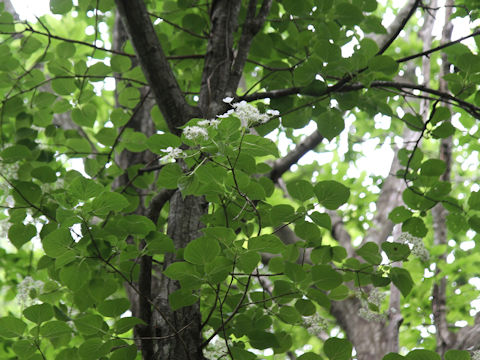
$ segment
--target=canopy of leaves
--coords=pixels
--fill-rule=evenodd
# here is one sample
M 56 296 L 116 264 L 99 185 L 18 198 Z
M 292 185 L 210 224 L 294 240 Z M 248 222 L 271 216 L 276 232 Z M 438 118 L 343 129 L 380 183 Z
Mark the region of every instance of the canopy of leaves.
M 464 26 L 461 34 L 472 43 L 435 39 L 426 50 L 428 23 L 438 10 L 419 1 L 407 1 L 403 9 L 394 1 L 357 0 L 205 1 L 50 0 L 50 12 L 33 22 L 19 21 L 9 1 L 0 2 L 0 212 L 2 244 L 0 259 L 3 310 L 0 314 L 0 359 L 176 359 L 175 351 L 189 359 L 286 359 L 315 360 L 382 359 L 470 359 L 473 346 L 467 340 L 479 334 L 474 325 L 479 255 L 475 252 L 480 228 L 480 189 L 478 185 L 480 55 L 477 49 L 479 32 Z M 479 18 L 478 3 L 464 0 L 440 7 L 451 12 L 441 27 L 458 17 L 470 22 Z M 391 24 L 381 18 L 389 13 Z

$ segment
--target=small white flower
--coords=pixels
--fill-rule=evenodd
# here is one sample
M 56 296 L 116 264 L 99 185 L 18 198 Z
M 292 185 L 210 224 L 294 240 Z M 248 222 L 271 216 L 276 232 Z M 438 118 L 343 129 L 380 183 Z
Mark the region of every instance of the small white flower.
M 473 351 L 471 359 L 474 360 L 480 360 L 480 350 L 477 350 Z
M 22 308 L 35 304 L 39 301 L 31 297 L 32 290 L 34 290 L 38 293 L 42 292 L 44 284 L 43 282 L 39 280 L 35 281 L 32 277 L 28 276 L 24 278 L 24 280 L 17 285 L 17 300 Z
M 326 332 L 328 329 L 328 324 L 326 320 L 318 315 L 316 312 L 314 315 L 307 317 L 303 317 L 303 327 L 313 336 L 314 336 L 318 337 L 322 332 Z
M 197 121 L 197 126 L 204 127 L 208 127 L 210 126 L 215 128 L 216 129 L 220 123 L 222 121 L 215 119 L 211 119 L 209 120 L 202 120 L 198 122 Z
M 233 97 L 225 97 L 223 100 L 223 102 L 230 104 L 234 99 Z
M 267 114 L 273 117 L 273 116 L 277 116 L 280 115 L 280 112 L 277 110 L 270 109 L 266 111 L 266 115 Z
M 218 126 L 221 122 L 221 121 L 216 119 L 212 119 L 211 121 L 210 119 L 210 126 L 211 126 L 216 129 L 218 128 Z
M 423 261 L 428 261 L 430 256 L 428 251 L 425 246 L 421 238 L 415 237 L 407 232 L 403 232 L 398 238 L 399 242 L 404 243 L 410 244 L 411 246 L 411 253 L 419 258 Z
M 221 115 L 218 115 L 217 118 L 228 118 L 233 112 L 234 114 L 234 110 L 232 109 L 229 110 L 225 113 Z
M 205 140 L 208 139 L 208 133 L 206 129 L 202 127 L 198 126 L 188 126 L 184 128 L 184 132 L 183 132 L 186 138 L 190 140 L 194 140 L 202 136 Z
M 202 121 L 197 122 L 197 126 L 204 127 L 206 127 L 210 125 L 210 120 L 200 120 Z
M 366 301 L 362 295 L 362 292 L 358 291 L 354 294 L 360 301 L 361 307 L 358 311 L 358 315 L 368 321 L 380 322 L 386 319 L 386 314 L 381 313 L 374 311 L 369 308 L 369 303 L 379 307 L 387 294 L 380 292 L 377 288 L 373 288 L 370 292 Z
M 167 147 L 167 149 L 160 151 L 167 153 L 167 155 L 163 156 L 161 159 L 168 162 L 168 161 L 180 158 L 184 158 L 185 156 L 185 154 L 182 149 L 179 148 Z
M 381 303 L 382 303 L 386 296 L 386 294 L 382 292 L 379 291 L 378 288 L 373 288 L 370 292 L 370 293 L 367 300 L 371 303 L 378 307 L 380 307 Z

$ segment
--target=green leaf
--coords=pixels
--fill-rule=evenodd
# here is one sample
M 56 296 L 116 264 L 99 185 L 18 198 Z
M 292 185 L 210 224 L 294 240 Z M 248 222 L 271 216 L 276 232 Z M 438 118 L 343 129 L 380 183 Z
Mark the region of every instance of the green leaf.
M 95 337 L 87 340 L 82 343 L 79 347 L 79 354 L 82 359 L 98 359 L 107 354 L 109 350 L 103 346 L 104 344 L 100 338 Z
M 476 215 L 472 216 L 468 219 L 468 224 L 474 231 L 479 232 L 480 232 L 480 217 Z
M 432 351 L 423 349 L 418 349 L 412 351 L 408 353 L 405 357 L 407 360 L 441 360 L 441 358 L 439 355 Z
M 297 360 L 322 360 L 322 358 L 321 356 L 316 354 L 312 352 L 307 352 L 298 357 Z
M 158 175 L 157 185 L 162 188 L 171 189 L 175 189 L 179 186 L 177 184 L 179 179 L 183 174 L 183 173 L 180 167 L 177 163 L 171 163 L 163 166 Z
M 270 217 L 273 223 L 273 224 L 277 225 L 284 222 L 288 222 L 292 221 L 295 217 L 295 209 L 290 205 L 284 204 L 280 204 L 272 207 L 270 211 Z
M 413 281 L 410 274 L 406 269 L 395 267 L 393 267 L 390 272 L 390 277 L 392 281 L 402 294 L 405 297 L 409 294 L 413 287 Z
M 83 286 L 87 284 L 90 279 L 90 270 L 88 266 L 85 262 L 77 262 L 63 267 L 60 271 L 60 279 L 62 283 L 67 286 L 70 290 L 75 291 L 80 290 Z M 79 276 L 80 273 L 83 276 Z
M 434 129 L 432 131 L 432 136 L 435 138 L 446 138 L 454 134 L 456 129 L 455 128 L 450 122 L 443 122 L 438 126 Z
M 110 60 L 112 71 L 120 73 L 125 72 L 131 68 L 131 62 L 130 58 L 125 56 L 119 55 L 113 55 Z
M 120 348 L 113 350 L 110 360 L 135 360 L 137 356 L 137 349 L 136 345 L 130 345 L 128 346 L 120 347 Z
M 29 320 L 35 323 L 40 324 L 49 320 L 54 316 L 53 307 L 49 304 L 44 303 L 30 306 L 23 311 L 24 316 Z
M 18 340 L 14 342 L 12 346 L 13 350 L 21 359 L 25 359 L 29 358 L 36 352 L 37 348 L 34 343 L 28 340 Z
M 74 324 L 79 332 L 85 335 L 94 335 L 103 330 L 104 321 L 102 317 L 98 315 L 90 314 L 85 315 L 81 316 L 74 320 Z
M 95 105 L 91 103 L 86 104 L 81 106 L 73 109 L 71 113 L 72 119 L 76 124 L 80 126 L 93 127 L 97 117 L 97 109 Z
M 424 196 L 422 194 L 419 190 L 415 188 L 415 189 L 408 188 L 403 191 L 402 197 L 406 205 L 412 209 L 424 211 L 429 209 L 433 207 L 436 203 L 435 201 L 428 199 Z
M 46 323 L 41 326 L 40 330 L 40 334 L 45 337 L 52 339 L 53 339 L 66 334 L 70 334 L 73 330 L 63 321 L 54 320 Z
M 114 192 L 104 192 L 93 200 L 92 205 L 93 210 L 98 216 L 107 215 L 111 211 L 117 212 L 122 210 L 128 206 L 129 206 L 128 200 L 122 195 L 118 193 Z
M 134 328 L 134 326 L 142 324 L 146 326 L 145 322 L 138 318 L 134 317 L 124 317 L 116 321 L 114 325 L 114 329 L 116 334 L 122 334 Z
M 57 181 L 57 179 L 56 172 L 49 166 L 41 166 L 34 168 L 31 172 L 32 177 L 33 177 L 39 180 L 44 183 L 53 183 Z
M 54 14 L 58 14 L 62 15 L 67 13 L 71 10 L 72 6 L 72 0 L 50 0 L 50 11 Z
M 285 273 L 290 279 L 296 283 L 300 282 L 306 278 L 306 273 L 302 265 L 295 263 L 290 262 L 286 262 L 285 265 Z
M 316 308 L 312 301 L 305 299 L 298 299 L 295 303 L 295 307 L 299 313 L 303 316 L 310 316 L 316 313 Z
M 164 254 L 168 252 L 174 252 L 175 250 L 174 244 L 172 239 L 166 235 L 157 231 L 151 231 L 146 238 L 147 246 L 147 250 L 151 255 L 158 254 Z
M 137 105 L 140 100 L 140 91 L 136 88 L 132 87 L 128 87 L 121 91 L 118 98 L 119 105 L 132 109 Z
M 184 259 L 189 262 L 195 264 L 200 265 L 204 265 L 212 261 L 220 252 L 220 247 L 217 240 L 207 237 L 200 237 L 190 242 L 186 247 L 184 251 Z
M 248 242 L 248 246 L 249 250 L 256 250 L 256 251 L 273 253 L 275 254 L 280 253 L 284 250 L 285 246 L 281 240 L 277 236 L 269 234 L 265 234 L 267 235 L 262 235 L 258 237 L 251 238 Z
M 381 246 L 383 251 L 385 251 L 386 254 L 391 261 L 402 261 L 407 259 L 410 254 L 410 249 L 408 245 L 400 243 L 394 242 L 383 242 Z
M 348 287 L 344 285 L 340 285 L 332 290 L 330 292 L 328 295 L 329 298 L 333 300 L 338 301 L 343 300 L 349 296 L 350 292 L 349 288 Z
M 259 253 L 255 251 L 249 251 L 240 255 L 237 260 L 236 265 L 243 271 L 248 274 L 252 272 L 257 266 L 260 261 L 261 261 L 261 257 Z
M 162 155 L 166 155 L 166 152 L 162 151 L 169 147 L 178 148 L 181 144 L 181 139 L 175 135 L 168 133 L 163 134 L 155 134 L 151 136 L 147 139 L 146 143 L 150 151 L 154 153 Z
M 302 320 L 301 316 L 297 310 L 293 307 L 289 306 L 282 306 L 278 314 L 279 319 L 284 322 L 288 324 L 293 324 L 291 325 L 299 324 Z
M 368 262 L 372 264 L 380 264 L 382 260 L 382 258 L 379 252 L 379 248 L 377 244 L 372 242 L 366 242 L 361 248 L 356 250 L 356 253 L 359 255 Z
M 20 249 L 23 245 L 29 241 L 37 234 L 37 230 L 35 226 L 31 224 L 24 225 L 23 223 L 18 223 L 10 226 L 8 233 L 8 238 L 17 249 Z
M 129 234 L 145 236 L 151 232 L 156 230 L 156 226 L 150 219 L 145 216 L 133 214 L 127 215 L 122 217 L 119 221 L 119 226 L 125 229 Z
M 333 110 L 328 112 L 320 114 L 315 120 L 317 124 L 317 129 L 320 134 L 330 141 L 339 135 L 345 128 L 345 123 L 342 114 L 338 111 Z
M 350 27 L 360 24 L 364 17 L 361 9 L 355 5 L 350 4 L 345 2 L 336 4 L 335 9 L 335 13 L 339 22 L 343 25 Z
M 117 135 L 117 130 L 114 128 L 109 128 L 103 127 L 105 128 L 100 129 L 98 133 L 96 134 L 95 135 L 96 139 L 103 145 L 110 147 L 114 144 L 118 134 Z
M 480 210 L 480 191 L 475 191 L 471 193 L 470 194 L 468 201 L 468 206 L 469 204 L 470 209 L 476 210 Z
M 68 185 L 67 190 L 71 195 L 80 200 L 85 201 L 91 198 L 98 196 L 104 189 L 102 185 L 95 181 L 91 179 L 84 178 L 83 176 L 78 176 Z
M 315 301 L 319 305 L 323 307 L 328 310 L 330 310 L 331 305 L 331 301 L 330 300 L 325 294 L 325 293 L 319 290 L 312 288 L 310 288 L 307 292 L 306 296 L 310 299 Z
M 334 338 L 330 338 L 325 341 L 323 349 L 329 360 L 348 360 L 351 358 L 352 350 L 352 346 L 349 341 L 345 339 Z
M 391 211 L 388 217 L 393 223 L 397 224 L 401 223 L 405 221 L 411 217 L 413 213 L 407 209 L 403 206 L 398 206 Z
M 408 219 L 402 224 L 402 232 L 407 232 L 416 237 L 420 237 L 421 238 L 427 235 L 428 231 L 428 230 L 424 223 L 422 219 L 418 217 L 412 217 Z
M 400 360 L 405 359 L 405 357 L 400 355 L 396 353 L 390 353 L 386 355 L 385 355 L 382 360 Z
M 286 184 L 288 192 L 292 197 L 301 201 L 305 201 L 313 197 L 314 196 L 313 187 L 311 183 L 305 180 L 294 180 L 296 181 L 291 181 Z
M 451 349 L 453 350 L 448 350 L 445 354 L 445 360 L 469 360 L 471 359 L 470 354 L 468 351 L 464 350 L 459 350 Z
M 274 142 L 266 138 L 260 137 L 261 136 L 247 134 L 243 138 L 241 145 L 241 151 L 253 156 L 263 156 L 272 155 L 278 158 L 278 151 L 277 147 Z
M 73 93 L 77 88 L 74 79 L 70 78 L 56 78 L 51 81 L 51 86 L 52 88 L 57 94 L 62 95 L 69 95 Z
M 170 278 L 176 280 L 181 280 L 192 275 L 194 272 L 194 268 L 192 264 L 185 262 L 174 262 L 168 266 L 166 270 L 163 271 L 164 274 Z
M 395 74 L 398 70 L 398 63 L 392 58 L 388 56 L 384 55 L 379 55 L 374 57 L 368 62 L 368 66 L 370 70 L 383 73 L 386 75 L 391 75 Z
M 342 276 L 328 265 L 314 265 L 311 270 L 313 280 L 318 288 L 324 290 L 329 290 L 333 289 L 337 287 L 341 284 L 343 280 Z
M 54 258 L 59 256 L 63 254 L 68 251 L 71 251 L 70 246 L 74 243 L 69 230 L 70 229 L 60 228 L 54 230 L 42 239 L 43 248 L 46 254 L 50 257 Z
M 428 176 L 438 176 L 442 175 L 445 171 L 446 169 L 446 165 L 444 161 L 437 159 L 430 159 L 422 163 L 420 170 L 421 175 Z
M 21 336 L 27 328 L 27 324 L 21 320 L 12 316 L 5 317 L 0 317 L 0 337 L 11 338 Z
M 143 151 L 147 149 L 147 138 L 145 134 L 141 132 L 133 131 L 128 131 L 128 130 L 124 132 L 124 133 L 121 140 L 122 144 L 124 145 L 126 149 L 132 152 L 139 152 Z
M 316 211 L 308 215 L 313 222 L 319 226 L 320 226 L 330 231 L 331 231 L 331 220 L 330 216 L 326 213 L 320 213 Z
M 279 347 L 280 345 L 275 335 L 271 333 L 260 330 L 252 330 L 247 334 L 250 343 L 253 348 L 263 350 L 268 348 L 272 348 Z
M 6 162 L 15 162 L 30 158 L 31 156 L 31 152 L 29 148 L 23 145 L 14 145 L 6 148 L 2 151 L 0 153 L 0 157 Z
M 465 216 L 460 214 L 452 213 L 451 213 L 447 215 L 446 219 L 446 223 L 449 230 L 453 233 L 458 233 L 467 231 L 469 229 L 469 225 Z
M 198 301 L 198 297 L 192 294 L 191 290 L 181 289 L 179 289 L 169 294 L 168 299 L 169 297 L 169 303 L 173 311 L 177 310 L 183 307 L 190 306 L 197 302 Z
M 125 298 L 120 298 L 118 299 L 106 300 L 98 305 L 98 311 L 103 315 L 109 317 L 117 317 L 121 315 L 130 308 L 130 302 Z
M 94 81 L 103 81 L 103 78 L 110 74 L 112 72 L 110 68 L 102 62 L 97 62 L 88 68 L 87 74 L 90 76 L 95 77 L 91 79 L 92 83 Z M 100 78 L 95 78 L 98 77 Z
M 327 181 L 322 181 L 316 184 L 314 188 L 315 195 L 316 195 L 321 205 L 330 210 L 335 210 L 345 203 L 346 203 L 350 195 L 350 190 L 344 185 L 338 182 L 331 180 L 325 180 Z

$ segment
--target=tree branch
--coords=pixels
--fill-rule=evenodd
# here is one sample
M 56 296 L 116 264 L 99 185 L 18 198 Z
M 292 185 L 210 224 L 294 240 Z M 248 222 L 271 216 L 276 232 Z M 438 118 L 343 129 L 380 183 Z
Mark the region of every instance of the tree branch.
M 274 162 L 272 169 L 269 176 L 269 177 L 275 184 L 278 180 L 292 165 L 297 163 L 299 159 L 303 156 L 309 151 L 314 149 L 325 138 L 317 131 L 315 131 L 306 138 L 284 157 L 279 159 Z
M 409 0 L 407 4 L 400 10 L 396 17 L 394 21 L 390 26 L 388 30 L 389 34 L 377 40 L 376 41 L 380 49 L 377 53 L 378 56 L 384 53 L 398 36 L 405 26 L 420 4 L 422 2 L 419 0 Z
M 145 76 L 149 83 L 159 107 L 171 132 L 178 135 L 180 131 L 179 127 L 186 123 L 190 119 L 199 115 L 199 110 L 188 104 L 182 92 L 164 53 L 149 17 L 144 1 L 140 0 L 116 0 L 116 2 L 120 15 L 130 37 L 134 48 Z
M 202 74 L 201 87 L 199 97 L 199 106 L 202 111 L 204 118 L 211 118 L 218 114 L 223 107 L 222 99 L 227 95 L 226 90 L 229 86 L 229 80 L 231 67 L 233 59 L 233 45 L 234 35 L 238 25 L 238 16 L 241 5 L 241 0 L 217 0 L 212 2 L 210 14 L 211 16 L 211 29 L 205 57 L 204 66 Z
M 263 0 L 259 13 L 256 15 L 257 0 L 250 0 L 249 3 L 245 20 L 242 30 L 242 33 L 237 48 L 237 52 L 233 62 L 229 82 L 229 86 L 227 90 L 227 94 L 235 94 L 239 82 L 246 62 L 252 41 L 255 36 L 262 27 L 271 8 L 272 0 Z

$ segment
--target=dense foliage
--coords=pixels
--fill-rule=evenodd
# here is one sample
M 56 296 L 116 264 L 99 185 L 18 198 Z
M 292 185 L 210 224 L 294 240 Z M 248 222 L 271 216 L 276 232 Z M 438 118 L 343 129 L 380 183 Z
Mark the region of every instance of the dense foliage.
M 31 22 L 20 21 L 9 0 L 4 0 L 0 20 L 0 201 L 2 205 L 0 359 L 201 359 L 268 359 L 329 360 L 368 359 L 479 359 L 480 333 L 477 321 L 479 261 L 476 245 L 480 228 L 480 189 L 478 182 L 480 59 L 473 24 L 479 14 L 474 1 L 407 1 L 400 10 L 396 1 L 230 0 L 199 1 L 105 0 L 50 0 L 51 13 Z M 451 39 L 452 20 L 462 18 L 460 31 L 466 42 Z M 385 154 L 394 161 L 386 165 Z

